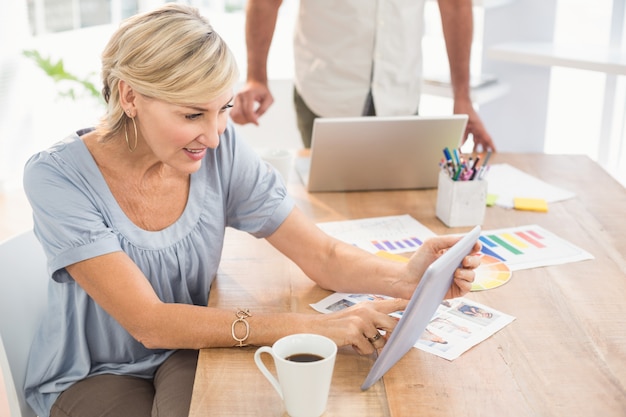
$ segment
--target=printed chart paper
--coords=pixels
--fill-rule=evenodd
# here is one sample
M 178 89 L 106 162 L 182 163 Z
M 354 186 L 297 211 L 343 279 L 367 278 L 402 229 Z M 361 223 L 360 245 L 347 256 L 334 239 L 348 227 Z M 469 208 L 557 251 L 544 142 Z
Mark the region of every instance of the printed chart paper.
M 556 265 L 585 260 L 594 259 L 591 254 L 537 225 L 522 226 L 482 232 L 480 239 L 482 246 L 482 253 L 502 262 L 508 266 L 512 271 L 552 265 Z
M 503 285 L 511 279 L 513 271 L 594 259 L 591 254 L 537 225 L 526 225 L 487 231 L 483 230 L 480 237 L 482 248 L 482 258 L 480 267 L 476 269 L 476 277 L 471 291 L 481 291 L 496 288 Z M 428 238 L 436 235 L 428 228 L 407 214 L 406 215 L 379 217 L 353 220 L 318 223 L 318 227 L 334 237 L 372 253 L 395 260 L 406 262 L 408 258 L 400 257 L 399 254 L 413 252 Z
M 338 239 L 372 253 L 382 251 L 394 254 L 413 252 L 421 245 L 426 238 L 437 236 L 432 231 L 409 215 L 404 215 L 380 217 L 352 220 L 318 223 L 319 227 L 328 234 Z

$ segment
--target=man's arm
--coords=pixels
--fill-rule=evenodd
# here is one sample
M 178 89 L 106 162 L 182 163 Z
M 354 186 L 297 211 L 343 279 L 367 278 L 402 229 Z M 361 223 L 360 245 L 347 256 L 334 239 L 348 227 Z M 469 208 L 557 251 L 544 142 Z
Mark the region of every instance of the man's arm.
M 470 115 L 465 135 L 472 133 L 474 139 L 475 147 L 479 145 L 485 150 L 496 150 L 492 139 L 474 108 L 470 96 L 470 69 L 471 49 L 473 37 L 473 13 L 471 0 L 439 0 L 438 2 L 442 21 L 442 25 L 450 69 L 450 77 L 453 90 L 454 106 L 454 113 L 462 113 Z
M 267 59 L 275 28 L 278 12 L 283 0 L 248 0 L 246 7 L 246 19 L 245 28 L 247 52 L 247 82 L 235 98 L 235 104 L 230 114 L 234 122 L 242 124 L 251 123 L 258 124 L 258 119 L 273 104 L 273 98 L 268 88 Z

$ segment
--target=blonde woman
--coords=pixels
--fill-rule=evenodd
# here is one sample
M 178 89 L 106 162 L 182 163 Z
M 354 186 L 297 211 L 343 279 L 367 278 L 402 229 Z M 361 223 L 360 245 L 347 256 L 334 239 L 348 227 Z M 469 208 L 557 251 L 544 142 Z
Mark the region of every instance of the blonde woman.
M 327 335 L 339 345 L 352 345 L 359 353 L 368 354 L 385 344 L 377 329 L 392 331 L 397 321 L 387 314 L 404 308 L 426 267 L 459 238 L 443 237 L 426 242 L 406 266 L 381 259 L 326 236 L 295 207 L 278 175 L 238 138 L 228 118 L 238 73 L 232 53 L 197 10 L 183 5 L 168 4 L 159 9 L 127 19 L 112 37 L 102 56 L 103 93 L 108 105 L 105 116 L 96 128 L 79 130 L 51 148 L 33 156 L 26 165 L 24 183 L 34 214 L 34 230 L 46 252 L 51 275 L 48 312 L 32 347 L 27 374 L 26 393 L 28 401 L 40 417 L 143 416 L 187 416 L 199 348 L 270 344 L 289 333 L 306 332 Z M 386 294 L 397 299 L 367 303 L 328 315 L 272 314 L 207 308 L 210 286 L 218 268 L 226 227 L 233 227 L 265 239 L 294 262 L 317 284 L 330 290 Z M 461 296 L 469 290 L 479 258 L 472 254 L 456 272 L 449 296 Z M 234 319 L 247 321 L 250 330 L 233 336 L 231 329 Z

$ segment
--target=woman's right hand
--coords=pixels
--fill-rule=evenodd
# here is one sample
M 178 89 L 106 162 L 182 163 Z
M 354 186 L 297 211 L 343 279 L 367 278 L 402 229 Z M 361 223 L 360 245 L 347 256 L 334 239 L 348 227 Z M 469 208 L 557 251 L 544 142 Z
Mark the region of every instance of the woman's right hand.
M 387 299 L 362 302 L 337 312 L 315 316 L 311 325 L 310 332 L 319 334 L 329 337 L 340 347 L 350 345 L 361 355 L 368 355 L 383 347 L 390 334 L 398 323 L 398 318 L 388 315 L 391 313 L 405 310 L 409 300 L 399 299 Z M 380 330 L 386 331 L 386 335 L 375 339 Z

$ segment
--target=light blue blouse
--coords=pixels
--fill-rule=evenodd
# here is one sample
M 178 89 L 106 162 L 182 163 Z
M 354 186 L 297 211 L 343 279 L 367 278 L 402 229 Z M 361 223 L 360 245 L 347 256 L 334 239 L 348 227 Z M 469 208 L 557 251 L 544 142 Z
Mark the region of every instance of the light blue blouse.
M 207 305 L 210 286 L 217 272 L 223 245 L 225 228 L 232 227 L 262 238 L 273 233 L 293 209 L 294 205 L 277 173 L 238 138 L 233 126 L 229 124 L 217 149 L 208 152 L 199 171 L 192 174 L 188 202 L 181 217 L 172 225 L 161 231 L 146 231 L 136 226 L 128 219 L 115 200 L 90 153 L 80 138 L 85 131 L 78 132 L 48 149 L 33 156 L 25 165 L 24 186 L 34 214 L 34 230 L 47 256 L 50 279 L 47 313 L 31 348 L 25 386 L 27 400 L 40 417 L 48 417 L 50 408 L 59 394 L 75 382 L 92 375 L 109 373 L 151 378 L 157 368 L 173 351 L 146 349 L 89 297 L 65 270 L 66 266 L 82 260 L 117 251 L 125 251 L 143 272 L 163 302 Z

